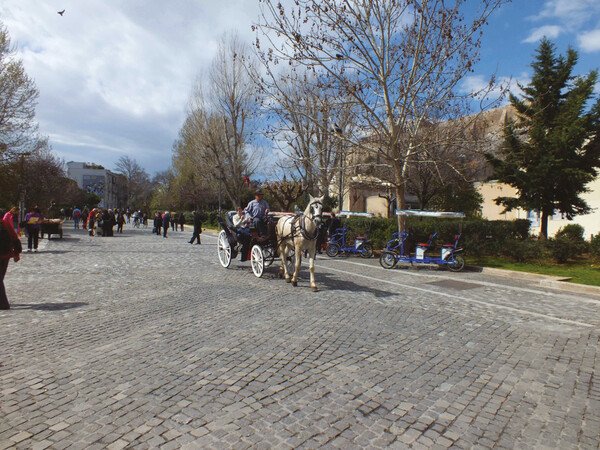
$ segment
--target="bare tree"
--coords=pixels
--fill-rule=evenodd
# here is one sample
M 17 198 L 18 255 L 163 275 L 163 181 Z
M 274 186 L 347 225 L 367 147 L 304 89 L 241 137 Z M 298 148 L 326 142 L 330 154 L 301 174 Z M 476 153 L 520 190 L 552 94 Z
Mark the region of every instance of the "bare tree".
M 126 200 L 127 206 L 134 207 L 140 206 L 139 204 L 144 202 L 152 189 L 149 174 L 137 163 L 136 159 L 132 159 L 127 156 L 120 157 L 115 165 L 115 172 L 124 176 L 126 184 Z
M 469 2 L 469 18 L 465 17 L 466 0 L 445 1 L 436 0 L 296 0 L 283 4 L 277 0 L 262 0 L 261 22 L 257 25 L 257 49 L 271 65 L 279 63 L 302 64 L 317 74 L 331 79 L 331 87 L 339 92 L 339 96 L 350 96 L 358 108 L 356 135 L 341 135 L 340 139 L 349 140 L 363 151 L 376 154 L 392 175 L 388 181 L 395 186 L 399 207 L 405 207 L 405 187 L 408 167 L 413 157 L 427 150 L 421 142 L 422 128 L 464 115 L 467 100 L 458 94 L 460 82 L 471 70 L 478 57 L 482 29 L 489 15 L 507 0 L 481 0 L 473 10 L 473 2 Z
M 15 57 L 16 52 L 6 28 L 0 21 L 0 161 L 12 158 L 25 151 L 31 151 L 31 147 L 35 145 L 35 141 L 39 139 L 36 134 L 38 125 L 34 122 L 36 102 L 39 94 L 34 82 L 25 72 L 22 62 Z
M 263 185 L 263 189 L 275 199 L 282 211 L 291 211 L 294 204 L 296 204 L 301 197 L 307 192 L 308 186 L 301 182 L 293 179 L 289 180 L 284 176 L 281 181 L 274 181 L 268 182 Z
M 191 161 L 202 173 L 215 179 L 221 177 L 225 193 L 234 204 L 240 204 L 244 183 L 244 178 L 252 175 L 260 163 L 261 150 L 257 142 L 259 103 L 256 96 L 255 87 L 243 64 L 243 59 L 249 57 L 247 47 L 241 43 L 236 36 L 221 39 L 217 54 L 211 65 L 206 86 L 197 85 L 190 99 L 188 116 L 180 132 L 180 140 L 176 143 L 177 154 Z
M 340 164 L 348 154 L 349 147 L 345 141 L 338 139 L 336 135 L 343 131 L 352 133 L 352 103 L 346 99 L 337 97 L 335 92 L 329 87 L 327 79 L 321 79 L 301 66 L 292 66 L 289 70 L 281 72 L 273 71 L 265 54 L 259 54 L 262 63 L 259 71 L 253 67 L 251 71 L 263 95 L 263 109 L 268 114 L 270 121 L 265 133 L 278 147 L 283 158 L 280 164 L 282 168 L 296 172 L 313 196 L 329 195 L 329 188 L 333 180 L 339 173 Z

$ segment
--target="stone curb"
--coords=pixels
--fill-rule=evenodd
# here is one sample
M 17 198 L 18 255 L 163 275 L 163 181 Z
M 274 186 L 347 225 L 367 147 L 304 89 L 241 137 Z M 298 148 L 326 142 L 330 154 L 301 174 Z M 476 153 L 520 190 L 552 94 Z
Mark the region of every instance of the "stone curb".
M 485 274 L 522 280 L 529 281 L 540 286 L 571 292 L 591 294 L 600 296 L 600 286 L 593 286 L 565 282 L 571 279 L 570 277 L 561 277 L 538 274 L 526 272 L 513 271 L 504 269 L 482 267 L 481 270 Z

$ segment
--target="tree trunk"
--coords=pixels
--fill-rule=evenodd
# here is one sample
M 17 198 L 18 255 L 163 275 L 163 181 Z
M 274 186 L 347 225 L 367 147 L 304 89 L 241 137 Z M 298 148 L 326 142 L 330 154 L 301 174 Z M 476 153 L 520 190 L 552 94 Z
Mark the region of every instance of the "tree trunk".
M 540 229 L 539 240 L 547 240 L 548 236 L 548 222 L 549 216 L 548 212 L 542 210 L 540 220 Z

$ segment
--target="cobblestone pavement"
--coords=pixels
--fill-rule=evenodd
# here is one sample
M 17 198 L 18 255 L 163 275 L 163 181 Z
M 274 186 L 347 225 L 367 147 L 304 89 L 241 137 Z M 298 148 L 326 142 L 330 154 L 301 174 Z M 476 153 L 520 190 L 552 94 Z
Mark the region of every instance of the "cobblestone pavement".
M 303 269 L 297 289 L 276 278 L 276 268 L 268 268 L 261 279 L 254 278 L 248 263 L 233 262 L 228 270 L 218 264 L 215 235 L 203 234 L 203 246 L 189 245 L 190 232 L 170 232 L 167 239 L 152 235 L 149 230 L 126 230 L 126 234 L 110 238 L 92 237 L 70 230 L 63 240 L 44 240 L 39 254 L 24 254 L 21 263 L 10 263 L 6 283 L 13 310 L 0 312 L 0 448 L 250 448 L 410 448 L 598 448 L 600 437 L 600 362 L 599 355 L 600 297 L 547 290 L 479 273 L 451 273 L 433 270 L 382 270 L 375 260 L 319 257 L 315 268 L 320 293 L 310 292 L 307 269 Z

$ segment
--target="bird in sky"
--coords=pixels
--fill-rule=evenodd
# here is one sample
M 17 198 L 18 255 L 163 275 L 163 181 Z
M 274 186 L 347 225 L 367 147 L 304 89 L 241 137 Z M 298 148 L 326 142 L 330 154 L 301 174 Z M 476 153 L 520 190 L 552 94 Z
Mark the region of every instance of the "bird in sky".
M 64 12 L 65 14 L 65 9 L 64 9 L 61 11 L 56 12 L 61 16 L 63 16 Z

